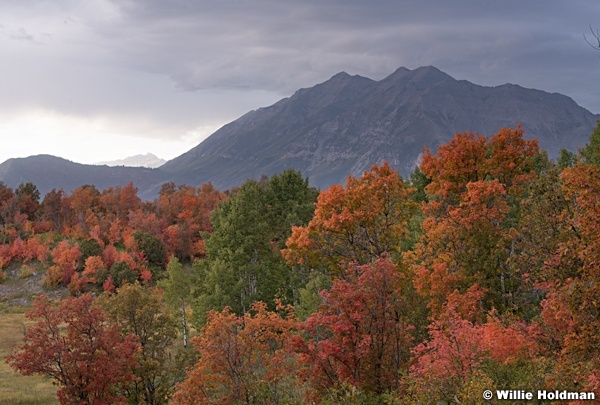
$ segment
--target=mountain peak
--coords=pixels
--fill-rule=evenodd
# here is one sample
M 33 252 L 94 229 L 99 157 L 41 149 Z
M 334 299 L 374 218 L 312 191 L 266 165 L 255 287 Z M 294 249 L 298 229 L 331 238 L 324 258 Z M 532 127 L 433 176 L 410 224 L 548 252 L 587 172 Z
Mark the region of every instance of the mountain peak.
M 342 79 L 349 78 L 352 76 L 347 73 L 348 72 L 342 71 L 332 76 L 330 80 L 335 79 Z
M 80 165 L 66 161 L 51 162 L 49 156 L 23 160 L 13 159 L 0 165 L 0 180 L 12 187 L 30 180 L 42 191 L 57 188 L 71 189 L 82 184 L 94 184 L 99 188 L 125 184 L 131 181 L 147 196 L 156 196 L 163 180 L 196 186 L 209 181 L 220 189 L 238 186 L 249 178 L 259 179 L 263 174 L 271 175 L 292 167 L 310 178 L 311 184 L 322 188 L 343 182 L 348 175 L 359 176 L 372 165 L 386 160 L 406 177 L 418 162 L 424 146 L 434 149 L 450 140 L 455 133 L 469 131 L 490 135 L 502 128 L 513 127 L 521 123 L 528 138 L 537 138 L 550 157 L 557 157 L 560 147 L 574 151 L 585 144 L 599 117 L 580 107 L 567 97 L 512 85 L 483 87 L 464 80 L 458 81 L 433 66 L 426 66 L 411 70 L 402 67 L 384 79 L 378 81 L 342 72 L 319 84 L 298 91 L 292 96 L 267 107 L 251 112 L 224 126 L 194 148 L 156 169 Z
M 412 70 L 402 67 L 398 69 L 381 81 L 385 86 L 394 83 L 409 83 L 407 82 L 417 83 L 421 86 L 428 86 L 447 80 L 454 80 L 452 77 L 432 66 L 424 66 Z
M 333 76 L 328 80 L 320 84 L 327 84 L 344 85 L 352 83 L 372 83 L 374 80 L 358 75 L 351 75 L 344 71 L 341 71 Z
M 392 73 L 385 78 L 384 77 L 383 81 L 390 80 L 390 79 L 395 80 L 399 79 L 405 76 L 411 72 L 412 71 L 404 67 L 401 67 L 397 69 Z
M 454 81 L 455 79 L 435 67 L 431 66 L 423 66 L 425 67 L 420 67 L 410 72 L 409 76 L 413 82 L 425 82 L 428 84 L 433 84 L 441 81 L 450 80 Z
M 438 69 L 432 66 L 427 66 L 418 68 L 411 72 L 412 74 L 411 81 L 427 86 L 432 86 L 442 82 L 449 81 L 455 82 L 456 80 L 452 77 Z

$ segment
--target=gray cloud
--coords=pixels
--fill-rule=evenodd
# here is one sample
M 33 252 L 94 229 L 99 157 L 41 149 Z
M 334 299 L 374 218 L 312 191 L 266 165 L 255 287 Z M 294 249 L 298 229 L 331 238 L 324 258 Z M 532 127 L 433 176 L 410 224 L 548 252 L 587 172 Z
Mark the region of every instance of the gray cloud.
M 380 79 L 402 66 L 410 68 L 432 64 L 455 77 L 486 85 L 497 85 L 509 82 L 567 95 L 594 112 L 600 112 L 600 99 L 593 86 L 600 70 L 600 55 L 585 43 L 583 36 L 600 13 L 600 3 L 581 0 L 566 2 L 558 0 L 506 1 L 384 0 L 307 0 L 303 1 L 277 0 L 99 0 L 95 2 L 24 0 L 0 4 L 0 88 L 0 115 L 39 107 L 70 116 L 105 117 L 129 128 L 132 136 L 163 138 L 183 137 L 195 128 L 231 120 L 249 110 L 270 104 L 300 88 L 314 85 L 341 71 Z
M 568 93 L 577 92 L 571 79 L 568 87 L 561 84 L 569 72 L 578 72 L 582 81 L 595 75 L 599 66 L 596 56 L 582 40 L 590 17 L 598 10 L 598 5 L 584 1 L 566 2 L 554 1 L 510 1 L 496 2 L 466 1 L 450 3 L 443 1 L 378 1 L 367 3 L 360 1 L 296 2 L 295 1 L 206 1 L 194 8 L 187 2 L 169 3 L 157 1 L 130 2 L 123 10 L 123 38 L 133 38 L 125 48 L 131 53 L 130 64 L 140 63 L 170 77 L 182 88 L 192 90 L 208 88 L 261 89 L 284 94 L 327 78 L 341 70 L 379 78 L 402 66 L 414 67 L 431 64 L 473 81 L 500 84 L 511 81 L 528 86 Z M 518 83 L 522 76 L 528 82 Z

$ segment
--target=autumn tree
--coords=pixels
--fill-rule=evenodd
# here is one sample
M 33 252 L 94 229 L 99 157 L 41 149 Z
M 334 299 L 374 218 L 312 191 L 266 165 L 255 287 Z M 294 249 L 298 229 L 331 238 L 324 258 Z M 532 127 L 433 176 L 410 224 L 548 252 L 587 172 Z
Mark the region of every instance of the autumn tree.
M 550 341 L 554 343 L 551 347 L 557 359 L 556 368 L 550 380 L 554 384 L 558 384 L 573 389 L 592 388 L 600 373 L 599 363 L 600 355 L 600 302 L 597 298 L 600 294 L 600 245 L 598 237 L 600 230 L 600 167 L 594 164 L 579 164 L 562 172 L 563 188 L 568 205 L 558 218 L 566 224 L 563 229 L 567 237 L 560 238 L 551 258 L 546 263 L 542 273 L 543 277 L 539 282 L 546 294 L 545 298 L 542 302 L 542 316 Z
M 514 242 L 520 215 L 520 201 L 526 196 L 527 184 L 534 180 L 544 160 L 535 140 L 524 140 L 521 127 L 514 129 L 502 129 L 496 134 L 488 138 L 471 133 L 457 134 L 448 144 L 440 146 L 435 155 L 426 149 L 421 166 L 423 173 L 431 182 L 425 189 L 429 200 L 424 206 L 425 218 L 423 225 L 424 233 L 412 252 L 405 257 L 412 262 L 415 275 L 415 286 L 426 299 L 435 317 L 447 309 L 448 299 L 470 311 L 477 305 L 483 305 L 482 309 L 496 308 L 501 311 L 515 310 L 515 295 L 523 280 L 520 270 L 509 266 L 510 258 L 516 255 Z
M 36 215 L 37 210 L 39 206 L 40 193 L 36 186 L 30 182 L 25 183 L 21 183 L 15 191 L 15 195 L 17 198 L 20 212 L 26 215 L 29 220 L 34 220 Z
M 513 320 L 506 324 L 494 316 L 490 316 L 485 323 L 479 325 L 452 314 L 447 319 L 432 322 L 429 328 L 430 338 L 413 349 L 414 361 L 407 379 L 409 386 L 407 397 L 413 402 L 418 403 L 436 401 L 476 404 L 481 402 L 481 393 L 486 389 L 520 389 L 531 391 L 539 388 L 539 383 L 546 371 L 547 365 L 540 356 L 538 339 L 539 331 L 536 326 Z
M 100 193 L 94 185 L 84 185 L 74 190 L 66 201 L 68 203 L 72 216 L 69 221 L 73 231 L 76 236 L 87 237 L 93 225 L 97 225 L 97 217 Z
M 147 233 L 160 239 L 163 227 L 163 222 L 156 212 L 155 208 L 153 203 L 148 202 L 148 203 L 142 205 L 142 207 L 135 210 L 130 211 L 128 215 L 128 220 L 129 226 L 137 232 Z
M 10 225 L 12 223 L 14 216 L 17 212 L 18 208 L 16 202 L 16 200 L 13 189 L 0 182 L 0 223 L 2 226 L 1 232 L 2 238 L 1 240 L 4 245 L 9 242 L 11 238 Z
M 7 363 L 24 375 L 40 374 L 49 377 L 60 387 L 57 394 L 60 403 L 72 405 L 88 404 L 125 403 L 125 398 L 117 392 L 120 385 L 130 383 L 135 378 L 132 372 L 136 366 L 136 355 L 139 345 L 131 335 L 124 336 L 115 325 L 106 325 L 104 313 L 93 302 L 92 298 L 89 294 L 76 298 L 68 298 L 57 305 L 50 303 L 44 296 L 37 298 L 27 316 L 35 323 L 26 330 L 23 344 L 7 357 Z
M 129 211 L 134 211 L 139 208 L 141 204 L 141 200 L 137 194 L 138 190 L 131 182 L 123 187 L 119 186 L 111 187 L 102 191 L 98 198 L 99 205 L 104 212 L 104 215 L 110 214 L 124 225 L 127 223 Z
M 135 336 L 140 348 L 137 356 L 138 366 L 134 372 L 137 378 L 128 384 L 121 384 L 120 391 L 130 403 L 142 403 L 150 405 L 166 404 L 174 391 L 176 370 L 184 364 L 177 364 L 173 345 L 177 336 L 178 327 L 176 320 L 163 301 L 161 292 L 155 288 L 146 288 L 137 283 L 123 285 L 113 294 L 105 293 L 98 298 L 98 303 L 107 315 L 107 319 L 118 326 L 122 333 Z
M 209 218 L 212 212 L 220 202 L 226 199 L 226 195 L 220 192 L 209 183 L 203 185 L 199 188 L 183 185 L 177 186 L 173 183 L 164 183 L 161 188 L 159 196 L 156 202 L 156 209 L 163 223 L 163 229 L 162 234 L 168 255 L 175 254 L 180 260 L 188 261 L 195 257 L 204 256 L 204 244 L 201 236 L 202 232 L 211 231 Z
M 67 240 L 63 240 L 52 250 L 51 254 L 53 265 L 49 267 L 45 282 L 46 286 L 51 287 L 56 287 L 59 285 L 66 286 L 70 283 L 72 278 L 79 268 L 81 255 L 81 251 L 77 243 L 72 243 Z
M 51 223 L 54 231 L 62 232 L 65 221 L 64 202 L 63 203 L 64 195 L 64 191 L 53 189 L 45 195 L 40 207 L 40 215 L 42 220 Z
M 101 256 L 90 256 L 85 259 L 82 277 L 85 281 L 87 283 L 95 284 L 97 281 L 97 275 L 101 274 L 106 271 L 106 266 Z
M 304 365 L 303 375 L 309 382 L 319 397 L 326 397 L 328 393 L 348 385 L 378 395 L 393 391 L 397 393 L 402 389 L 401 375 L 408 370 L 410 351 L 413 341 L 413 327 L 409 322 L 411 309 L 403 291 L 410 282 L 389 259 L 381 258 L 370 264 L 348 266 L 346 278 L 334 280 L 331 290 L 321 292 L 322 303 L 317 312 L 310 316 L 301 326 L 303 338 L 295 338 L 296 348 Z
M 295 356 L 289 346 L 289 341 L 294 332 L 296 322 L 291 308 L 279 306 L 277 310 L 285 314 L 269 311 L 264 303 L 258 302 L 253 305 L 252 310 L 240 316 L 233 313 L 227 308 L 220 312 L 210 311 L 207 321 L 200 334 L 191 340 L 199 354 L 199 360 L 188 372 L 187 378 L 179 386 L 174 398 L 174 404 L 264 404 L 297 403 L 301 401 L 300 391 L 295 389 L 297 382 L 295 375 Z
M 361 264 L 369 263 L 384 254 L 390 254 L 393 258 L 398 259 L 398 253 L 407 247 L 408 236 L 408 223 L 416 210 L 416 205 L 409 197 L 412 191 L 405 186 L 398 173 L 385 162 L 380 166 L 374 166 L 360 178 L 348 177 L 345 188 L 341 185 L 335 185 L 320 193 L 313 218 L 306 226 L 295 226 L 284 250 L 283 254 L 289 264 L 299 264 L 306 269 L 323 271 L 335 276 L 345 276 L 343 263 L 355 262 Z
M 14 197 L 14 191 L 3 182 L 0 181 L 0 221 L 2 221 L 2 225 L 6 224 L 10 219 L 10 214 L 6 210 L 6 206 L 10 200 Z

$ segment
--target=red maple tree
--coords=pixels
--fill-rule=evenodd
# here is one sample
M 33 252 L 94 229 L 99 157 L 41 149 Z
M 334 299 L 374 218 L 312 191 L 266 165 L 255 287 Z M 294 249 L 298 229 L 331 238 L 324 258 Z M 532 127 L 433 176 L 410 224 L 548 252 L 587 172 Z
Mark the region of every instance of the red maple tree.
M 21 373 L 26 375 L 39 374 L 50 377 L 60 388 L 57 393 L 60 404 L 81 404 L 92 405 L 125 403 L 125 399 L 117 391 L 118 386 L 132 381 L 134 377 L 132 371 L 136 365 L 136 355 L 139 345 L 131 335 L 123 336 L 116 325 L 107 325 L 104 320 L 104 315 L 100 308 L 94 305 L 92 296 L 88 294 L 75 298 L 69 298 L 56 305 L 48 301 L 45 296 L 38 297 L 26 316 L 37 323 L 27 329 L 23 344 L 6 357 L 8 363 Z

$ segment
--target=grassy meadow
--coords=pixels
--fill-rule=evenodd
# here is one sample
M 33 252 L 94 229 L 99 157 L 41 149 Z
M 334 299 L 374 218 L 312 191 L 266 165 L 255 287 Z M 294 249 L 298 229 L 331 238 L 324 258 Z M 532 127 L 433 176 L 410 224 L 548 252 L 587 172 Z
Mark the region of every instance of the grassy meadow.
M 50 405 L 59 404 L 56 395 L 56 388 L 49 379 L 41 376 L 24 376 L 14 371 L 6 362 L 4 358 L 10 351 L 12 347 L 20 343 L 24 333 L 28 321 L 25 317 L 26 308 L 0 307 L 0 404 L 23 405 Z

